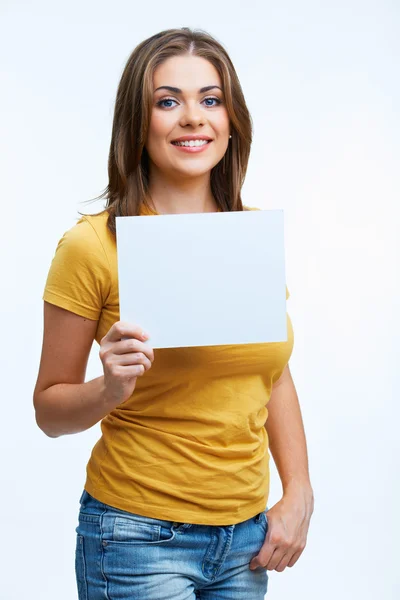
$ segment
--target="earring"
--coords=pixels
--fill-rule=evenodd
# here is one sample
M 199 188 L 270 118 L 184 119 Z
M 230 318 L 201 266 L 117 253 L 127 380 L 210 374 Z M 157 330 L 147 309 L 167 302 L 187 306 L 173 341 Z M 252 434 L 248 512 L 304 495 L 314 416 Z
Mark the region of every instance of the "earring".
M 230 135 L 229 138 L 232 138 L 232 135 Z

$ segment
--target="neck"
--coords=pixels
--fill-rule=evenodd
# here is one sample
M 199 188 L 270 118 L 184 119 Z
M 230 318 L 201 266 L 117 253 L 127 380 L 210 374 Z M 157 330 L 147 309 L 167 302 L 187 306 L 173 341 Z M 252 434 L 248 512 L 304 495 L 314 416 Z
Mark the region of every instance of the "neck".
M 210 179 L 210 172 L 201 175 L 197 177 L 189 177 L 185 178 L 181 176 L 178 178 L 169 177 L 153 168 L 150 173 L 150 179 L 149 192 L 152 205 L 158 214 L 177 214 L 211 212 L 217 212 L 218 208 L 217 204 L 211 192 Z

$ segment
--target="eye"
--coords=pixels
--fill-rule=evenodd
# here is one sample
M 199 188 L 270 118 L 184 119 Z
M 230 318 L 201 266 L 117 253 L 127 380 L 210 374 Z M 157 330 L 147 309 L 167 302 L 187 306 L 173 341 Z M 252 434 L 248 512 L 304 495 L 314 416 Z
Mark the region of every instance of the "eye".
M 203 101 L 211 100 L 215 100 L 217 103 L 217 105 L 221 104 L 222 101 L 219 98 L 215 97 L 208 97 Z M 214 105 L 206 104 L 208 105 L 206 106 L 216 106 Z
M 162 108 L 171 108 L 171 106 L 166 106 L 162 103 L 167 102 L 175 102 L 177 101 L 171 98 L 164 98 L 157 102 L 156 105 Z M 215 97 L 208 97 L 203 100 L 203 102 L 208 101 L 213 101 L 213 100 L 218 104 L 206 104 L 206 106 L 211 107 L 213 107 L 217 105 L 220 105 L 222 102 L 219 98 Z
M 163 106 L 163 103 L 166 102 L 176 102 L 176 101 L 170 98 L 166 98 L 161 100 L 156 103 L 158 107 L 159 106 L 165 108 L 171 108 L 168 106 Z

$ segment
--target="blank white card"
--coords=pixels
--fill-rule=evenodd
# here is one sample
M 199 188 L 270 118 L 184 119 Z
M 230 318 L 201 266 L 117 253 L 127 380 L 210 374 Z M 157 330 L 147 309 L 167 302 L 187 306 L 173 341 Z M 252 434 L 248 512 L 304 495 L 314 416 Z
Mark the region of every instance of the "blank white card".
M 284 247 L 284 210 L 254 210 L 229 212 L 153 215 L 116 218 L 120 319 L 138 325 L 150 335 L 148 343 L 153 348 L 164 348 L 276 342 L 287 341 L 285 256 Z

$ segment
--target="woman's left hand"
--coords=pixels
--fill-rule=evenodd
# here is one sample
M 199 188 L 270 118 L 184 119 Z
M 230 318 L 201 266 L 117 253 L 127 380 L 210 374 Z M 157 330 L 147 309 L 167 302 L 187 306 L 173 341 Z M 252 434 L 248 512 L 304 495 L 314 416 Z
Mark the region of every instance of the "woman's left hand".
M 275 570 L 281 573 L 287 566 L 291 567 L 295 564 L 305 548 L 310 521 L 314 508 L 314 501 L 313 494 L 305 494 L 298 491 L 285 493 L 281 500 L 267 511 L 268 529 L 264 542 L 258 554 L 250 561 L 250 569 L 262 567 L 268 570 Z

